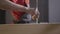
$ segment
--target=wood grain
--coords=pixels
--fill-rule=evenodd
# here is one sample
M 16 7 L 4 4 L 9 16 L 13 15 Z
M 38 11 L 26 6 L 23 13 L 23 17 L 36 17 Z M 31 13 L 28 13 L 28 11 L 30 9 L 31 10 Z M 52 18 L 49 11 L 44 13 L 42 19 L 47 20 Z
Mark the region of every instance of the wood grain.
M 7 24 L 3 25 L 4 24 L 0 25 L 0 34 L 60 34 L 60 25 L 58 24 L 17 24 L 19 25 L 15 24 L 16 25 L 10 24 L 12 25 Z

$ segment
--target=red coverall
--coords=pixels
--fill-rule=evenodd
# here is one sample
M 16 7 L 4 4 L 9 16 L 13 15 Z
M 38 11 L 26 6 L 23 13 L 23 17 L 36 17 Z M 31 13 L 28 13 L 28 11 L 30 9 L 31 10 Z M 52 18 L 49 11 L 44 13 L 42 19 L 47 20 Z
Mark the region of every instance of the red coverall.
M 25 14 L 25 12 L 22 12 L 13 10 L 12 13 L 12 14 L 14 18 L 14 20 L 18 20 L 22 17 L 21 16 Z M 9 0 L 17 4 L 19 4 L 25 6 L 26 6 L 27 2 L 28 3 L 30 2 L 27 0 Z

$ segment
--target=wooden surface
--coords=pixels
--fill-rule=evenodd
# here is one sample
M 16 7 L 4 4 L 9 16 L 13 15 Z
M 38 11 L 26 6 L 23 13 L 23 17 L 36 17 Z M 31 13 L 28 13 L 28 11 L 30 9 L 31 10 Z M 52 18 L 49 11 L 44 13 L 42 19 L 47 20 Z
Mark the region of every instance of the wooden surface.
M 51 24 L 53 25 L 49 24 L 26 24 L 14 25 L 10 24 L 12 25 L 5 24 L 6 25 L 1 24 L 3 25 L 0 25 L 0 34 L 60 34 L 60 25 L 56 24 L 56 25 Z

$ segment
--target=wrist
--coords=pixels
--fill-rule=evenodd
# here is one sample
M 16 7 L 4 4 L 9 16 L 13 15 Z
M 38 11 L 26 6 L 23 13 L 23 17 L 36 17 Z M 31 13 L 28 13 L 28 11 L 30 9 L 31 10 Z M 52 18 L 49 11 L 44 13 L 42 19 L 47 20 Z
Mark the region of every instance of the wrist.
M 29 12 L 29 8 L 27 7 L 25 7 L 25 11 L 28 13 Z

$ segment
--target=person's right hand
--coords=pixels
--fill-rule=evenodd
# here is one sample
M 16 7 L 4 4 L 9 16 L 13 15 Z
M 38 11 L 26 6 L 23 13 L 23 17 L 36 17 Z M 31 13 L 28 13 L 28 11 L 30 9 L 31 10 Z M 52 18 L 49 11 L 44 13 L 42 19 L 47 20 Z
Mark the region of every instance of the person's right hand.
M 31 14 L 32 15 L 36 14 L 35 13 L 35 9 L 33 8 L 28 8 L 27 13 Z

